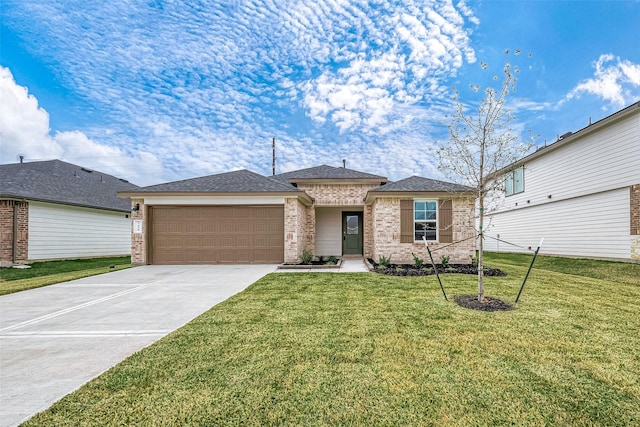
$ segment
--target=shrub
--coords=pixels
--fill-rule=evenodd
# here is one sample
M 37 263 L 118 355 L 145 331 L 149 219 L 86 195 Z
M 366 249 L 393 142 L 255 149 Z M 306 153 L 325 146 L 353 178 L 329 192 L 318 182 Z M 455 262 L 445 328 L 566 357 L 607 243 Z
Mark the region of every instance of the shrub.
M 447 268 L 447 267 L 449 263 L 450 257 L 446 255 L 442 255 L 441 258 L 441 263 L 443 268 Z
M 419 268 L 423 265 L 424 261 L 424 260 L 420 258 L 413 253 L 412 254 L 414 261 L 414 263 L 417 268 Z
M 337 258 L 334 256 L 329 256 L 327 263 L 331 265 L 333 265 L 337 264 Z
M 380 257 L 379 255 L 379 263 L 378 263 L 381 268 L 388 268 L 391 263 L 391 256 L 387 257 L 381 255 Z
M 312 263 L 314 256 L 312 251 L 307 249 L 305 249 L 300 257 L 301 263 L 306 265 Z

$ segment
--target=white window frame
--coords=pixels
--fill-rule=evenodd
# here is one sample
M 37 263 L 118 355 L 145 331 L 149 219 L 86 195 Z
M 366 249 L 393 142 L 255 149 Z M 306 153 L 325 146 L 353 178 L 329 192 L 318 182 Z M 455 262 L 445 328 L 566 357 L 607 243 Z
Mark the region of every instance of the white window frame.
M 524 192 L 524 166 L 521 166 L 511 171 L 506 174 L 505 179 L 505 195 L 508 196 Z M 519 179 L 517 178 L 519 174 Z
M 423 242 L 422 238 L 416 241 L 416 223 L 433 223 L 435 226 L 435 239 L 431 239 L 427 238 L 428 242 L 439 242 L 439 228 L 438 223 L 439 219 L 438 210 L 438 199 L 413 199 L 413 230 L 414 242 Z M 416 202 L 432 203 L 436 204 L 435 205 L 435 219 L 416 220 Z M 425 212 L 429 211 L 428 209 L 424 209 Z

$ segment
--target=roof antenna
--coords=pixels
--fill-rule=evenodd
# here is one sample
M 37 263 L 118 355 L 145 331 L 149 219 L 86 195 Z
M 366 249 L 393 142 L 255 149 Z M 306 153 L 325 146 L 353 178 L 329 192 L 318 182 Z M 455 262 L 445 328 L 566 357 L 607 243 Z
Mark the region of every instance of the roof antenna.
M 343 168 L 346 168 L 346 159 L 342 159 L 343 164 Z
M 272 140 L 272 175 L 275 176 L 276 160 L 276 140 L 275 135 Z

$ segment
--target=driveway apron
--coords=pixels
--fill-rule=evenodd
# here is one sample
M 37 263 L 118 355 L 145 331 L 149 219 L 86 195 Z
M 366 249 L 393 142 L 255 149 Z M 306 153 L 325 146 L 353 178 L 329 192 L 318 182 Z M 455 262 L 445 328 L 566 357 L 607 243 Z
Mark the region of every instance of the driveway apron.
M 143 266 L 17 293 L 0 297 L 0 426 L 12 426 L 21 423 L 137 351 L 151 344 L 226 299 L 241 291 L 266 274 L 275 271 L 275 265 Z

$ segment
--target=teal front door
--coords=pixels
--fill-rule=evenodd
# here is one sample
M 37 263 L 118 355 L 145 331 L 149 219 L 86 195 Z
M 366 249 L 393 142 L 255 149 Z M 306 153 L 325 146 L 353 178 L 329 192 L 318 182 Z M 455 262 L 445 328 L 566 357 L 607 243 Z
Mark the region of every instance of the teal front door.
M 342 217 L 343 245 L 343 255 L 363 255 L 363 235 L 362 224 L 363 226 L 362 212 L 343 212 Z

